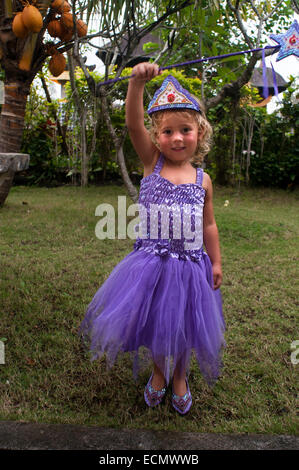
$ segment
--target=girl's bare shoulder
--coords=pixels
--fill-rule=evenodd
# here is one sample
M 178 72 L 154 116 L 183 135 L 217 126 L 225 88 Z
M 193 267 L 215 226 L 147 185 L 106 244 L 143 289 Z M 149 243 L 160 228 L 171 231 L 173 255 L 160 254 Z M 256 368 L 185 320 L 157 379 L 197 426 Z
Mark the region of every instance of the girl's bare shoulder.
M 202 186 L 206 191 L 206 192 L 212 189 L 212 182 L 210 177 L 208 173 L 204 172 L 203 173 L 203 177 Z

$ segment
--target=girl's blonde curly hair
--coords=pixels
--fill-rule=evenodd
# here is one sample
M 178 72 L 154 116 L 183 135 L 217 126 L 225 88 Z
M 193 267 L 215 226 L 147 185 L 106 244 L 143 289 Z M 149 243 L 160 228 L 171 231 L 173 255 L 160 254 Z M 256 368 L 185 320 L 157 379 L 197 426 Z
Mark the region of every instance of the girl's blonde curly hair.
M 204 161 L 204 156 L 210 151 L 212 140 L 212 135 L 213 131 L 212 127 L 208 121 L 206 117 L 205 113 L 203 109 L 203 105 L 198 98 L 192 96 L 200 103 L 201 113 L 191 109 L 178 109 L 157 111 L 151 115 L 151 126 L 149 130 L 152 140 L 158 148 L 157 139 L 161 125 L 163 119 L 166 113 L 177 113 L 186 118 L 186 117 L 190 118 L 196 122 L 198 126 L 198 134 L 203 136 L 198 140 L 198 144 L 195 152 L 190 161 L 192 163 L 196 164 L 200 164 Z

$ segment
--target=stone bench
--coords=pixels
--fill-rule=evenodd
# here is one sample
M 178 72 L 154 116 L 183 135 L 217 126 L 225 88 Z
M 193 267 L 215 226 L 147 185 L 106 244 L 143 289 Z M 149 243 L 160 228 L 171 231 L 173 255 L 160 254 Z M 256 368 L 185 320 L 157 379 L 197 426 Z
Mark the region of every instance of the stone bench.
M 28 169 L 29 166 L 30 156 L 29 154 L 13 153 L 0 153 L 0 206 L 3 205 L 9 192 L 13 182 L 13 178 L 15 173 Z

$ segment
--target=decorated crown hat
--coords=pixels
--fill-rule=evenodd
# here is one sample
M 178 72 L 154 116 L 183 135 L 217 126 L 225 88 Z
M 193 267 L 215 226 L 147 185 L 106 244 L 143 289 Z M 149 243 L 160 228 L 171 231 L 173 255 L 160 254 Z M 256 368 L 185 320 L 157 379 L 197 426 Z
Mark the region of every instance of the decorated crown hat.
M 180 109 L 191 109 L 201 113 L 200 105 L 199 104 L 186 89 L 183 88 L 180 84 L 173 76 L 169 75 L 163 82 L 161 86 L 155 93 L 149 105 L 147 110 L 149 115 L 157 111 L 165 110 Z

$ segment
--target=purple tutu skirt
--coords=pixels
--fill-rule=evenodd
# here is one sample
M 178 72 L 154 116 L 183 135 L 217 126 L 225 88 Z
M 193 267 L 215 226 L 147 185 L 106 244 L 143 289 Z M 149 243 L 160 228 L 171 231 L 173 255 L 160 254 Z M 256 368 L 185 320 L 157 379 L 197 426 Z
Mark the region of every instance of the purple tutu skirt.
M 89 305 L 84 319 L 81 324 L 79 332 L 92 354 L 91 360 L 101 358 L 105 353 L 108 367 L 112 366 L 120 353 L 131 352 L 134 357 L 133 373 L 136 378 L 141 365 L 148 367 L 148 361 L 154 361 L 164 374 L 167 384 L 171 378 L 176 367 L 188 370 L 191 354 L 195 353 L 202 375 L 210 386 L 218 378 L 222 364 L 221 357 L 222 349 L 225 345 L 224 336 L 225 324 L 222 312 L 221 290 L 213 290 L 212 266 L 208 255 L 204 252 L 200 262 L 176 259 L 169 256 L 162 257 L 140 250 L 131 252 L 116 266 L 97 292 Z

